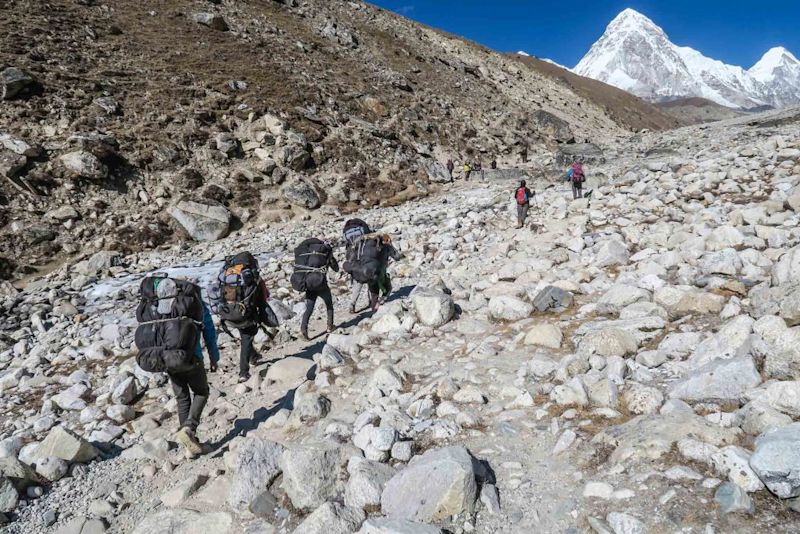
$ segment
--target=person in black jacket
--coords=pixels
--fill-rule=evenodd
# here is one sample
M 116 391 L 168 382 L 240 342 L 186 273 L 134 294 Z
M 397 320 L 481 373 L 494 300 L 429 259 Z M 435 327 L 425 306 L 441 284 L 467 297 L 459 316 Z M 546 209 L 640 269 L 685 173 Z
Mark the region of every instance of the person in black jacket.
M 308 324 L 318 298 L 321 298 L 325 304 L 327 315 L 327 332 L 332 333 L 335 327 L 334 322 L 334 309 L 331 291 L 328 285 L 326 277 L 323 288 L 315 290 L 307 290 L 305 293 L 305 310 L 301 322 L 301 334 L 305 340 L 309 340 L 308 329 Z M 333 254 L 333 247 L 331 241 L 324 241 L 329 249 L 326 267 L 331 269 L 335 272 L 339 272 L 339 265 Z

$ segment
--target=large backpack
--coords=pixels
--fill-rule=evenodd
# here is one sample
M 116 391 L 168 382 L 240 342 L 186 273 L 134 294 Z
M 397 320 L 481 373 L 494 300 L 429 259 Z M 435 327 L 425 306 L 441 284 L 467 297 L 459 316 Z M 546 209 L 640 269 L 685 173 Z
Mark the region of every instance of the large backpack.
M 199 287 L 187 281 L 170 279 L 166 277 L 151 276 L 144 279 L 140 286 L 140 301 L 136 311 L 136 316 L 139 323 L 135 332 L 135 343 L 139 352 L 136 358 L 139 367 L 148 372 L 160 372 L 179 373 L 191 370 L 200 364 L 196 351 L 203 319 L 203 306 Z
M 259 264 L 251 253 L 246 251 L 227 258 L 218 276 L 219 292 L 215 310 L 223 321 L 235 328 L 243 328 L 258 322 L 258 311 L 260 284 Z
M 343 237 L 348 247 L 361 237 L 370 233 L 371 231 L 367 223 L 361 219 L 355 218 L 346 221 L 343 233 Z
M 526 190 L 524 187 L 519 187 L 516 191 L 516 200 L 518 204 L 522 206 L 528 202 L 528 198 Z
M 574 163 L 572 167 L 572 183 L 582 183 L 585 181 L 585 177 L 583 169 L 581 163 Z
M 296 290 L 301 292 L 310 291 L 317 291 L 323 289 L 327 283 L 327 269 L 330 255 L 332 251 L 329 245 L 316 238 L 309 238 L 299 244 L 295 249 L 294 272 L 290 278 L 291 285 Z
M 369 234 L 358 239 L 348 251 L 348 258 L 344 265 L 344 270 L 350 274 L 354 280 L 360 283 L 369 283 L 373 282 L 377 279 L 381 269 L 382 236 L 374 234 Z

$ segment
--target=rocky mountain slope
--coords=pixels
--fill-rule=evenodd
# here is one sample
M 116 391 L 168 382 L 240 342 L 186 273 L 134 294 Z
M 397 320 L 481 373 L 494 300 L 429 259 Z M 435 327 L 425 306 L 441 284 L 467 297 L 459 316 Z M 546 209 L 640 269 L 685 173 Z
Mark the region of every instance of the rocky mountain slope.
M 702 97 L 731 108 L 755 108 L 766 106 L 779 108 L 800 103 L 800 62 L 785 48 L 777 47 L 770 50 L 749 70 L 712 59 L 689 47 L 681 47 L 672 43 L 665 32 L 650 19 L 632 9 L 626 9 L 610 22 L 604 33 L 573 70 L 580 75 L 600 80 L 652 101 L 689 97 Z
M 312 215 L 303 225 L 277 223 L 211 242 L 119 257 L 104 251 L 75 267 L 64 265 L 0 303 L 0 517 L 8 534 L 97 532 L 394 533 L 594 532 L 598 533 L 795 531 L 799 529 L 797 464 L 800 460 L 800 342 L 800 109 L 634 137 L 621 151 L 586 164 L 592 198 L 573 201 L 566 187 L 514 169 L 486 173 L 485 179 L 446 185 L 441 192 L 397 206 L 360 210 L 356 214 L 391 234 L 406 258 L 391 268 L 396 294 L 376 313 L 346 314 L 347 279 L 330 276 L 337 300 L 337 332 L 304 343 L 296 338 L 302 297 L 288 287 L 293 245 L 309 235 L 338 236 L 344 219 Z M 198 433 L 210 444 L 209 454 L 189 462 L 174 445 L 175 404 L 164 376 L 145 373 L 135 365 L 133 341 L 137 284 L 156 269 L 207 283 L 225 256 L 244 247 L 258 253 L 281 323 L 273 343 L 259 337 L 263 360 L 248 383 L 235 383 L 237 342 L 221 334 L 222 368 L 211 376 L 212 394 Z M 511 192 L 516 180 L 527 175 L 537 193 L 530 228 L 516 231 Z M 311 333 L 322 332 L 322 310 L 317 310 Z
M 15 279 L 46 270 L 63 261 L 77 261 L 100 249 L 127 253 L 187 239 L 214 239 L 257 222 L 299 219 L 320 205 L 349 211 L 363 205 L 392 204 L 431 192 L 431 186 L 447 178 L 439 162 L 497 158 L 500 165 L 517 162 L 525 149 L 540 168 L 551 165 L 558 145 L 574 139 L 611 146 L 631 129 L 623 117 L 615 121 L 599 103 L 515 60 L 361 2 L 312 0 L 296 1 L 121 0 L 115 3 L 20 0 L 3 6 L 0 19 L 0 279 Z
M 713 122 L 735 118 L 743 116 L 745 112 L 724 106 L 703 98 L 697 97 L 689 97 L 658 103 L 655 105 L 665 113 L 687 124 L 693 124 Z

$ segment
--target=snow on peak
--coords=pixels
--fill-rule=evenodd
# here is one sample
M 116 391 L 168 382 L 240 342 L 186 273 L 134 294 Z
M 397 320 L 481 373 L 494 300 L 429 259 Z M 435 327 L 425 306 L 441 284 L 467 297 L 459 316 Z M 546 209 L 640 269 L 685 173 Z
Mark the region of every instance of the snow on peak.
M 700 96 L 726 106 L 746 108 L 768 104 L 779 107 L 800 102 L 800 62 L 785 48 L 779 46 L 768 51 L 760 61 L 749 70 L 710 58 L 691 48 L 677 46 L 670 41 L 665 31 L 643 14 L 629 8 L 624 10 L 611 21 L 603 34 L 573 70 L 576 74 L 600 80 L 650 100 L 657 101 L 685 97 Z
M 517 52 L 518 55 L 526 57 L 530 57 L 530 54 L 524 51 L 521 50 Z

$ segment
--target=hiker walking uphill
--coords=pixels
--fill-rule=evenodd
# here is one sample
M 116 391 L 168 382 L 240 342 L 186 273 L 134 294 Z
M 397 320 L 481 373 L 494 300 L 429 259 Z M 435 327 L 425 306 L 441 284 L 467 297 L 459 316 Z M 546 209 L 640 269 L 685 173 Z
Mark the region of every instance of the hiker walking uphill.
M 517 224 L 516 228 L 522 228 L 525 224 L 530 205 L 530 200 L 533 196 L 533 192 L 527 188 L 525 180 L 521 180 L 519 187 L 514 191 L 514 196 L 517 206 Z
M 230 327 L 239 331 L 240 341 L 239 381 L 243 382 L 250 378 L 249 367 L 258 360 L 258 354 L 253 345 L 260 326 L 278 327 L 279 323 L 273 311 L 267 302 L 269 298 L 269 292 L 260 276 L 258 262 L 250 252 L 245 251 L 226 258 L 217 280 L 208 290 L 212 300 L 212 309 L 220 316 L 222 329 L 231 336 Z
M 367 224 L 359 219 L 352 219 L 345 224 L 344 237 L 347 246 L 346 259 L 343 269 L 350 274 L 352 278 L 351 313 L 356 313 L 358 298 L 364 285 L 368 285 L 369 295 L 369 306 L 373 311 L 377 309 L 381 297 L 386 298 L 391 291 L 391 281 L 387 271 L 389 259 L 400 260 L 402 256 L 391 243 L 391 239 L 388 235 L 372 233 Z
M 333 254 L 333 248 L 330 241 L 324 241 L 314 238 L 310 238 L 299 244 L 295 250 L 294 272 L 290 280 L 293 288 L 298 291 L 305 292 L 305 309 L 301 322 L 301 334 L 305 340 L 309 340 L 308 325 L 311 316 L 317 299 L 321 298 L 326 306 L 327 318 L 327 332 L 331 333 L 334 329 L 334 310 L 332 296 L 327 280 L 327 271 L 329 267 L 335 272 L 339 272 L 339 266 Z
M 209 389 L 201 345 L 201 334 L 210 358 L 210 372 L 216 371 L 219 359 L 216 333 L 210 311 L 202 300 L 199 286 L 187 281 L 171 279 L 160 273 L 144 279 L 140 286 L 140 300 L 136 313 L 139 324 L 135 333 L 135 342 L 138 349 L 137 363 L 145 372 L 167 372 L 177 401 L 179 428 L 174 438 L 184 446 L 190 458 L 202 454 L 203 449 L 196 436 L 196 432 L 202 412 L 208 400 Z
M 585 181 L 585 176 L 581 162 L 575 161 L 567 172 L 567 179 L 571 182 L 573 195 L 573 199 L 577 199 L 582 198 L 583 194 L 582 195 L 583 184 Z
M 464 180 L 469 180 L 472 171 L 472 167 L 469 163 L 465 162 L 463 166 L 464 176 Z
M 446 168 L 448 172 L 451 183 L 453 180 L 454 164 L 452 160 L 453 159 L 448 159 L 446 163 Z

